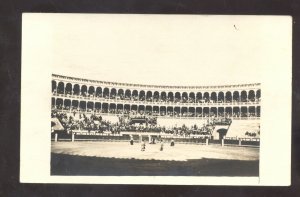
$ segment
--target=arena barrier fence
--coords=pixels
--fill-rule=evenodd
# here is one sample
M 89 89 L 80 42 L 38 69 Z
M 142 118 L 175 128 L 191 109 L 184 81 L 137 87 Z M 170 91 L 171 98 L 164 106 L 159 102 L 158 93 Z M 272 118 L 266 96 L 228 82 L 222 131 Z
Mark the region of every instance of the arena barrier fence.
M 210 139 L 206 136 L 198 137 L 175 136 L 169 135 L 149 134 L 145 133 L 123 134 L 96 133 L 98 134 L 85 132 L 79 133 L 70 133 L 58 132 L 56 133 L 51 133 L 51 140 L 55 142 L 60 141 L 91 141 L 114 142 L 129 142 L 132 138 L 135 143 L 139 143 L 142 139 L 150 142 L 152 137 L 156 138 L 156 143 L 158 139 L 163 139 L 165 143 L 171 143 L 172 139 L 175 143 L 182 144 L 189 144 L 210 145 L 233 146 L 248 147 L 260 147 L 260 138 L 225 138 L 220 140 L 216 140 Z

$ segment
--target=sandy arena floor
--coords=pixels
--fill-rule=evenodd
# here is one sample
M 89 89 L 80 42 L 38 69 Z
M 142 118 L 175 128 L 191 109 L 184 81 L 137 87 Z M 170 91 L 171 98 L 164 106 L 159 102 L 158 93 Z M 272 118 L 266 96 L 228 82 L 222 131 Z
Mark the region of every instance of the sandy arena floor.
M 259 160 L 259 148 L 239 147 L 234 147 L 226 146 L 222 147 L 219 145 L 207 145 L 175 144 L 175 146 L 171 148 L 170 144 L 164 144 L 164 150 L 160 152 L 160 144 L 146 144 L 146 151 L 142 152 L 140 143 L 136 143 L 133 145 L 129 145 L 129 142 L 52 142 L 51 147 L 51 152 L 58 154 L 101 157 L 108 158 L 128 159 L 155 160 L 167 160 L 186 161 L 190 159 L 200 159 L 204 158 L 215 159 L 238 160 L 250 161 Z

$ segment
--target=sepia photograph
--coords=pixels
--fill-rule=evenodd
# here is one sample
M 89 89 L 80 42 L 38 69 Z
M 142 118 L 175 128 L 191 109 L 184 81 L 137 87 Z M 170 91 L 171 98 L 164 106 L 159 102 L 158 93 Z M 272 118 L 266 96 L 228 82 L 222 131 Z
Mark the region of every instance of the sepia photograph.
M 277 103 L 287 102 L 279 99 L 277 89 L 288 92 L 290 72 L 290 51 L 289 34 L 290 22 L 289 18 L 281 17 L 192 15 L 79 14 L 23 14 L 23 45 L 28 50 L 22 50 L 22 78 L 30 84 L 34 83 L 42 89 L 40 93 L 42 97 L 36 106 L 43 113 L 37 113 L 35 124 L 36 131 L 30 140 L 36 141 L 41 134 L 37 147 L 41 148 L 42 152 L 35 155 L 39 160 L 44 176 L 41 182 L 55 182 L 63 177 L 67 182 L 76 177 L 85 183 L 97 183 L 93 177 L 105 182 L 106 177 L 114 177 L 121 181 L 115 183 L 125 183 L 124 178 L 131 177 L 134 183 L 135 178 L 162 178 L 157 184 L 224 184 L 223 177 L 233 180 L 227 184 L 259 185 L 269 173 L 268 166 L 269 155 L 274 145 L 282 151 L 291 143 L 281 137 L 282 150 L 275 139 L 283 127 L 289 137 L 290 131 L 286 126 L 290 116 L 285 120 L 271 118 L 279 113 L 288 114 L 289 108 L 281 109 Z M 29 123 L 26 127 L 22 127 L 21 140 L 21 168 L 22 172 L 22 148 L 27 143 Z M 33 71 L 40 81 L 32 79 L 25 73 Z M 32 86 L 22 86 L 22 92 L 30 90 Z M 21 122 L 27 122 L 27 116 L 22 115 Z M 274 26 L 284 32 L 273 31 Z M 42 63 L 47 67 L 42 69 L 38 66 Z M 30 97 L 23 96 L 24 100 L 29 102 Z M 37 175 L 31 180 L 41 180 Z M 27 145 L 23 152 L 30 152 Z M 33 65 L 37 65 L 32 69 L 25 69 Z M 23 108 L 23 113 L 29 113 L 27 109 Z M 23 173 L 32 177 L 28 171 Z M 24 162 L 25 169 L 29 162 Z M 87 177 L 87 182 L 81 177 Z M 191 182 L 184 182 L 190 178 Z
M 133 84 L 90 80 L 52 74 L 51 125 L 51 175 L 137 175 L 218 176 L 259 176 L 259 171 L 260 117 L 260 102 L 261 96 L 260 83 L 219 86 L 176 86 Z

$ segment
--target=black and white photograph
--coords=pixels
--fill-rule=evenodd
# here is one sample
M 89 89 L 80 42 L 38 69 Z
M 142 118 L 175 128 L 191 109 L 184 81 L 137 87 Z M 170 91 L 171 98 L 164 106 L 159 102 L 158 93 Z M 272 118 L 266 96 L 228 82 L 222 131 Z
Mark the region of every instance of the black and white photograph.
M 261 97 L 260 83 L 219 86 L 167 86 L 136 84 L 126 84 L 115 82 L 104 82 L 57 75 L 53 75 L 52 85 L 51 136 L 51 175 L 144 175 L 231 176 L 259 176 L 260 118 L 260 101 Z
M 269 168 L 274 145 L 281 151 L 289 151 L 289 124 L 290 116 L 283 116 L 276 120 L 278 114 L 289 114 L 289 108 L 281 109 L 278 105 L 283 102 L 287 103 L 288 97 L 283 98 L 277 95 L 289 94 L 290 89 L 285 85 L 290 83 L 291 25 L 289 17 L 190 15 L 92 14 L 23 14 L 22 87 L 23 98 L 21 140 L 21 177 L 27 177 L 34 182 L 54 182 L 105 183 L 130 183 L 124 179 L 132 180 L 134 184 L 174 184 L 216 184 L 249 185 L 272 184 L 272 176 Z M 30 165 L 28 154 L 31 154 L 42 174 L 33 174 L 27 171 Z M 278 172 L 277 176 L 284 177 L 277 184 L 288 184 L 289 174 Z M 39 113 L 35 113 L 36 117 L 26 116 L 30 111 L 30 102 Z M 275 157 L 278 166 L 288 165 L 288 160 Z M 35 91 L 41 97 L 37 102 L 35 95 L 27 96 L 27 91 Z M 41 64 L 46 65 L 46 69 L 39 69 Z M 285 132 L 285 136 L 279 139 L 281 132 Z M 33 74 L 41 81 L 33 80 Z M 28 131 L 33 133 L 29 138 Z

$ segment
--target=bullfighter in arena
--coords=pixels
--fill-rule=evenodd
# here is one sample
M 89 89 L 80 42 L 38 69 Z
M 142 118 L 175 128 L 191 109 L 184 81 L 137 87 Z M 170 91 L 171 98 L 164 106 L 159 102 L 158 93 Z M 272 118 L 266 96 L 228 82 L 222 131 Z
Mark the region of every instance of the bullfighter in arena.
M 133 145 L 134 140 L 133 142 L 133 137 L 134 136 L 130 135 L 130 144 Z
M 161 140 L 160 149 L 160 151 L 163 151 L 163 147 L 164 145 L 163 140 Z
M 141 147 L 141 151 L 145 151 L 145 149 L 146 145 L 144 140 L 142 140 Z

